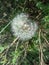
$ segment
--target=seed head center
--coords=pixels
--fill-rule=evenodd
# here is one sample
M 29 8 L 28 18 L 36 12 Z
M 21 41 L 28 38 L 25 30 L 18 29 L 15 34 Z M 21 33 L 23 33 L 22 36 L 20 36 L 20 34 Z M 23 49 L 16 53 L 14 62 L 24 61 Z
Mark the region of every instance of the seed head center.
M 25 23 L 22 27 L 23 30 L 25 31 L 29 31 L 30 30 L 30 26 L 29 25 Z

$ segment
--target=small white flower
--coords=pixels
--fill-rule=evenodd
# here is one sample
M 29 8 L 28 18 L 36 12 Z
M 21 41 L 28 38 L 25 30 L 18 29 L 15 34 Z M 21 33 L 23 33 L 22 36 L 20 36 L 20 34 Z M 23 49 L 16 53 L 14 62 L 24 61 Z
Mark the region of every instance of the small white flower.
M 19 14 L 12 20 L 11 27 L 13 34 L 15 37 L 19 37 L 21 41 L 22 39 L 23 41 L 31 39 L 34 35 L 36 31 L 38 26 L 37 27 L 37 23 L 33 22 L 32 24 L 32 20 L 29 19 L 27 14 L 23 13 Z

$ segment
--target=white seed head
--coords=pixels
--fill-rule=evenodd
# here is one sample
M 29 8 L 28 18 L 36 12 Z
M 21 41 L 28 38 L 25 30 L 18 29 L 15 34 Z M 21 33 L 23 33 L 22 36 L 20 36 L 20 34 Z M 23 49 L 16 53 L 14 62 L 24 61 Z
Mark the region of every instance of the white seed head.
M 11 27 L 13 34 L 15 37 L 19 37 L 21 41 L 22 39 L 23 41 L 31 39 L 34 35 L 36 31 L 38 26 L 37 27 L 37 23 L 33 22 L 31 22 L 33 21 L 29 19 L 27 14 L 23 13 L 19 14 L 12 20 Z

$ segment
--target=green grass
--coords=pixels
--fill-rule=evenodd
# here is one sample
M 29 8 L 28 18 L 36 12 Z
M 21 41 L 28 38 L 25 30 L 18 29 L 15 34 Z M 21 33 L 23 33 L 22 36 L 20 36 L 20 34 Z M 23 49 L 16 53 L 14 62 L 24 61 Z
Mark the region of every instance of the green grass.
M 49 2 L 46 1 L 46 3 L 42 2 L 44 1 L 38 0 L 0 0 L 0 65 L 46 65 L 44 64 L 49 65 Z M 38 25 L 38 29 L 34 37 L 31 39 L 25 42 L 19 41 L 18 37 L 16 40 L 11 31 L 11 25 L 10 27 L 11 22 L 10 22 L 14 17 L 15 16 L 20 13 L 22 12 L 27 13 L 28 13 L 30 18 L 33 20 L 37 21 Z

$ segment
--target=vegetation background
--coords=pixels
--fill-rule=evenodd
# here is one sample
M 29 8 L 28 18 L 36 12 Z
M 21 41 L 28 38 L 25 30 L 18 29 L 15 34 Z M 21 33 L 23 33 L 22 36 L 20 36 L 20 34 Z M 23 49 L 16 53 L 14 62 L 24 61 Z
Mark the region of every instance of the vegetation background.
M 49 65 L 49 0 L 0 0 L 0 65 Z M 16 42 L 14 37 L 15 36 L 13 36 L 11 31 L 10 22 L 16 14 L 21 13 L 21 12 L 28 13 L 30 18 L 36 21 L 37 21 L 38 25 L 38 30 L 33 38 L 25 42 L 20 41 L 17 39 L 16 38 Z

